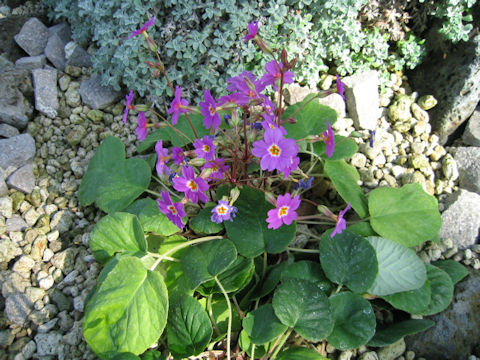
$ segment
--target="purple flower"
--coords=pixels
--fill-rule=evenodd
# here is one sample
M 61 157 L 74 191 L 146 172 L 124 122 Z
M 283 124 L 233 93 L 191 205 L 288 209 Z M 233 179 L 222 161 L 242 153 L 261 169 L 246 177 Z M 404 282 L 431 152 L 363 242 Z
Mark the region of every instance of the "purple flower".
M 272 171 L 276 169 L 282 171 L 288 168 L 292 165 L 292 157 L 296 157 L 298 151 L 298 147 L 294 139 L 285 139 L 280 129 L 271 129 L 265 131 L 264 140 L 260 140 L 253 143 L 253 147 L 252 152 L 254 156 L 261 158 L 260 165 L 262 169 Z
M 257 36 L 258 30 L 258 22 L 253 22 L 253 21 L 248 24 L 248 33 L 247 35 L 243 37 L 244 42 L 246 42 L 251 39 L 253 39 Z
M 214 130 L 218 128 L 221 122 L 219 115 L 217 111 L 217 104 L 211 94 L 209 89 L 206 89 L 204 92 L 205 101 L 199 103 L 201 110 L 202 115 L 204 115 L 204 119 L 203 124 L 208 130 L 211 126 Z
M 145 140 L 145 139 L 147 135 L 147 122 L 146 117 L 144 112 L 139 112 L 137 121 L 137 126 L 136 130 L 137 138 L 141 141 Z
M 299 180 L 294 186 L 294 190 L 301 188 L 305 190 L 306 190 L 312 187 L 312 182 L 313 184 L 314 177 L 310 177 L 306 180 Z
M 268 211 L 268 216 L 267 221 L 269 229 L 277 229 L 284 224 L 289 225 L 295 220 L 296 220 L 298 216 L 296 212 L 301 202 L 298 195 L 292 199 L 291 194 L 288 193 L 284 195 L 279 195 L 277 201 L 276 208 Z
M 168 149 L 164 148 L 163 149 L 163 145 L 162 140 L 158 140 L 155 146 L 155 150 L 157 154 L 157 157 L 156 170 L 159 176 L 161 176 L 165 173 L 168 176 L 171 172 L 168 166 L 167 167 L 167 163 L 170 158 L 168 154 Z
M 204 192 L 208 190 L 209 186 L 204 179 L 196 177 L 194 171 L 192 167 L 184 166 L 182 169 L 182 176 L 180 176 L 173 178 L 173 187 L 178 191 L 184 192 L 186 197 L 191 201 L 195 203 L 200 200 L 206 203 L 208 199 Z
M 216 147 L 213 143 L 213 139 L 212 138 L 208 136 L 204 136 L 203 139 L 196 139 L 194 143 L 195 150 L 196 156 L 204 159 L 207 161 L 214 159 Z
M 247 105 L 250 101 L 259 97 L 261 92 L 265 89 L 265 85 L 259 80 L 249 71 L 243 71 L 240 75 L 227 79 L 228 87 L 227 85 L 227 90 L 231 92 L 237 91 L 242 95 L 236 95 L 236 103 L 240 105 Z
M 370 148 L 373 148 L 374 144 L 374 141 L 376 130 L 369 130 L 370 135 L 369 144 Z
M 294 156 L 290 157 L 290 162 L 288 166 L 286 168 L 278 170 L 281 172 L 283 172 L 283 179 L 285 179 L 289 176 L 291 171 L 293 171 L 297 169 L 300 162 L 300 160 L 298 156 Z
M 244 93 L 236 92 L 229 95 L 227 95 L 221 96 L 218 100 L 218 104 L 221 105 L 228 103 L 234 104 L 237 105 L 245 105 L 249 103 L 250 101 L 250 97 Z
M 283 68 L 283 62 L 278 63 L 275 59 L 265 65 L 266 74 L 262 76 L 261 81 L 265 86 L 271 85 L 276 92 L 278 90 L 277 83 L 279 84 L 281 80 L 282 76 Z M 294 73 L 290 71 L 286 71 L 283 75 L 283 83 L 288 84 L 293 83 Z
M 334 133 L 329 122 L 327 120 L 327 131 L 323 132 L 324 141 L 326 145 L 326 149 L 325 151 L 326 155 L 330 158 L 331 157 L 333 153 L 335 148 L 335 144 Z
M 221 158 L 217 158 L 210 161 L 206 163 L 202 166 L 201 170 L 208 169 L 212 169 L 212 173 L 209 175 L 209 179 L 216 180 L 220 180 L 224 178 L 224 174 L 228 171 L 229 167 L 228 165 L 225 165 L 225 159 Z
M 155 17 L 151 17 L 140 29 L 133 31 L 129 37 L 127 39 L 133 38 L 135 36 L 140 34 L 145 31 L 154 24 L 155 20 Z
M 228 204 L 228 202 L 223 200 L 219 200 L 217 205 L 213 208 L 211 212 L 212 212 L 211 221 L 219 224 L 220 223 L 224 221 L 233 221 L 233 218 L 236 216 L 237 208 Z
M 172 203 L 171 197 L 167 191 L 163 190 L 161 194 L 163 200 L 157 199 L 157 203 L 159 208 L 161 212 L 165 214 L 170 221 L 179 228 L 183 229 L 185 225 L 181 218 L 186 216 L 186 212 L 184 210 L 184 203 Z
M 133 100 L 134 94 L 132 90 L 131 89 L 128 95 L 126 95 L 126 104 L 122 119 L 124 124 L 126 124 L 127 120 L 127 115 L 128 117 L 129 110 L 133 110 L 134 108 L 131 104 L 131 103 Z
M 185 158 L 185 154 L 182 148 L 178 147 L 174 147 L 171 149 L 172 153 L 172 158 L 177 165 L 180 165 L 183 161 Z
M 188 106 L 188 103 L 189 104 L 187 100 L 181 99 L 181 94 L 182 90 L 181 87 L 177 86 L 175 91 L 175 95 L 173 100 L 170 105 L 170 109 L 168 111 L 169 114 L 173 114 L 172 119 L 172 124 L 175 125 L 177 124 L 179 115 L 182 113 L 186 113 L 189 111 L 183 107 Z
M 274 122 L 274 121 L 270 119 L 267 119 L 262 122 L 261 121 L 261 125 L 265 130 L 278 129 L 281 131 L 282 135 L 287 135 L 287 132 L 283 126 L 278 127 Z
M 342 97 L 345 102 L 346 100 L 344 93 L 345 89 L 345 84 L 341 81 L 340 80 L 338 73 L 336 76 L 336 85 L 338 94 Z
M 348 203 L 345 209 L 341 211 L 337 217 L 336 221 L 336 225 L 334 230 L 330 235 L 331 239 L 332 238 L 337 234 L 341 234 L 344 229 L 345 231 L 346 227 L 346 220 L 342 219 L 345 214 L 351 207 L 350 203 Z

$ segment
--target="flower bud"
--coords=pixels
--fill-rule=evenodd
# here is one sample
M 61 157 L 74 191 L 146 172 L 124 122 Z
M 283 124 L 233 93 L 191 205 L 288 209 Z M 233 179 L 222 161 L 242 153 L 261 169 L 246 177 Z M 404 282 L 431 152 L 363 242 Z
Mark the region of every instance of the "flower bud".
M 264 52 L 272 56 L 274 56 L 272 49 L 266 44 L 264 40 L 257 36 L 253 39 L 255 40 L 258 47 Z
M 135 107 L 136 110 L 144 112 L 148 111 L 151 108 L 148 105 L 144 104 L 136 104 Z
M 204 165 L 205 163 L 205 159 L 198 157 L 191 159 L 188 163 L 188 165 L 193 166 L 199 167 Z M 205 170 L 207 170 L 206 168 Z
M 146 38 L 148 46 L 150 50 L 156 53 L 158 49 L 158 48 L 154 40 L 148 36 L 148 33 L 146 37 Z M 143 33 L 146 34 L 146 32 Z
M 332 211 L 325 206 L 323 205 L 319 205 L 317 208 L 317 209 L 319 212 L 321 214 L 325 216 L 334 219 L 332 220 L 336 220 L 337 217 L 336 216 Z
M 237 186 L 230 191 L 230 195 L 231 199 L 229 205 L 232 206 L 233 204 L 238 198 L 240 194 L 240 191 Z
M 276 207 L 276 201 L 277 203 L 275 196 L 274 197 L 273 193 L 267 192 L 265 194 L 265 200 L 271 204 Z

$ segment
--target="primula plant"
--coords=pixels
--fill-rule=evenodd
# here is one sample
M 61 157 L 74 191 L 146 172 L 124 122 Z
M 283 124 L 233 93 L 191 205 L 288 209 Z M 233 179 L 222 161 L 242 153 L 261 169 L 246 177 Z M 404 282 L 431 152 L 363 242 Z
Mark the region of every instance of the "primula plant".
M 310 96 L 300 103 L 285 108 L 282 97 L 285 85 L 294 82 L 295 59 L 289 60 L 286 51 L 273 51 L 260 37 L 257 22 L 250 23 L 244 41 L 253 41 L 273 59 L 265 65 L 265 74 L 259 78 L 247 71 L 227 80 L 229 93 L 217 98 L 208 89 L 204 89 L 204 100 L 195 107 L 182 97 L 182 88 L 171 83 L 158 55 L 156 42 L 148 35 L 148 28 L 155 25 L 153 18 L 130 36 L 143 35 L 155 58 L 147 64 L 165 77 L 174 95 L 168 110 L 169 118 L 153 124 L 148 117 L 154 110 L 143 104 L 135 104 L 133 91 L 127 95 L 123 122 L 128 121 L 128 111 L 138 111 L 139 152 L 147 152 L 145 156 L 126 159 L 124 145 L 115 137 L 106 138 L 91 161 L 78 193 L 82 206 L 94 203 L 107 214 L 91 231 L 90 246 L 96 260 L 104 265 L 96 287 L 87 300 L 83 325 L 85 340 L 101 359 L 151 359 L 184 358 L 204 353 L 228 359 L 325 359 L 327 343 L 341 350 L 357 348 L 362 345 L 376 347 L 388 345 L 403 337 L 429 328 L 434 323 L 419 316 L 434 314 L 446 308 L 452 299 L 453 284 L 465 276 L 465 269 L 453 261 L 424 264 L 411 248 L 438 237 L 441 221 L 436 199 L 425 193 L 418 184 L 395 188 L 377 188 L 366 197 L 357 183 L 360 175 L 344 160 L 358 151 L 354 140 L 333 134 L 332 126 L 336 120 L 336 112 L 315 100 L 331 90 Z M 345 203 L 331 209 L 316 201 L 311 188 L 319 185 L 321 181 L 331 183 Z M 312 225 L 309 231 L 298 230 L 309 237 L 310 246 L 295 245 L 298 223 Z M 385 311 L 397 314 L 391 321 L 379 321 L 375 315 Z M 337 79 L 337 90 L 343 97 L 343 84 Z M 320 237 L 313 228 L 324 231 Z

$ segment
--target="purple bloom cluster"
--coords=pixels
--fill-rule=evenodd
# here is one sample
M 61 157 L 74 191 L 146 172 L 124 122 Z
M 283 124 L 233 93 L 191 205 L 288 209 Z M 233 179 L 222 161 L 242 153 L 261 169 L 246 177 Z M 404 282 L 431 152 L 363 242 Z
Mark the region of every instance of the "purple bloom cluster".
M 219 200 L 217 205 L 212 209 L 211 214 L 212 212 L 211 221 L 216 223 L 220 223 L 224 221 L 233 221 L 233 219 L 236 215 L 237 209 L 236 207 L 230 205 L 227 201 L 223 200 Z

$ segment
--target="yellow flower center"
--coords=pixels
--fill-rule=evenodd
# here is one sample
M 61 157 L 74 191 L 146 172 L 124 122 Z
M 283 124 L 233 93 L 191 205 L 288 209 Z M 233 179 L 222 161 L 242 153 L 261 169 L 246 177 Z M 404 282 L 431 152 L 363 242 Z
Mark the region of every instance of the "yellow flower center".
M 206 145 L 203 145 L 203 150 L 206 154 L 207 153 L 210 151 L 210 146 Z
M 225 215 L 227 212 L 227 208 L 223 205 L 216 208 L 218 209 L 216 210 L 219 215 Z
M 212 166 L 212 168 L 211 168 L 213 172 L 216 172 L 220 169 L 216 166 Z
M 211 105 L 209 107 L 209 111 L 212 117 L 214 115 L 216 111 L 214 107 Z
M 289 206 L 284 206 L 280 207 L 280 208 L 278 212 L 278 216 L 281 217 L 282 217 L 287 215 L 289 210 Z
M 272 144 L 268 149 L 268 151 L 271 155 L 275 157 L 279 157 L 281 153 L 281 150 L 276 144 Z
M 177 214 L 177 210 L 176 209 L 173 205 L 169 205 L 168 208 L 173 215 L 176 215 Z
M 193 191 L 197 191 L 198 189 L 198 187 L 194 180 L 189 180 L 187 183 L 187 187 L 188 187 Z

